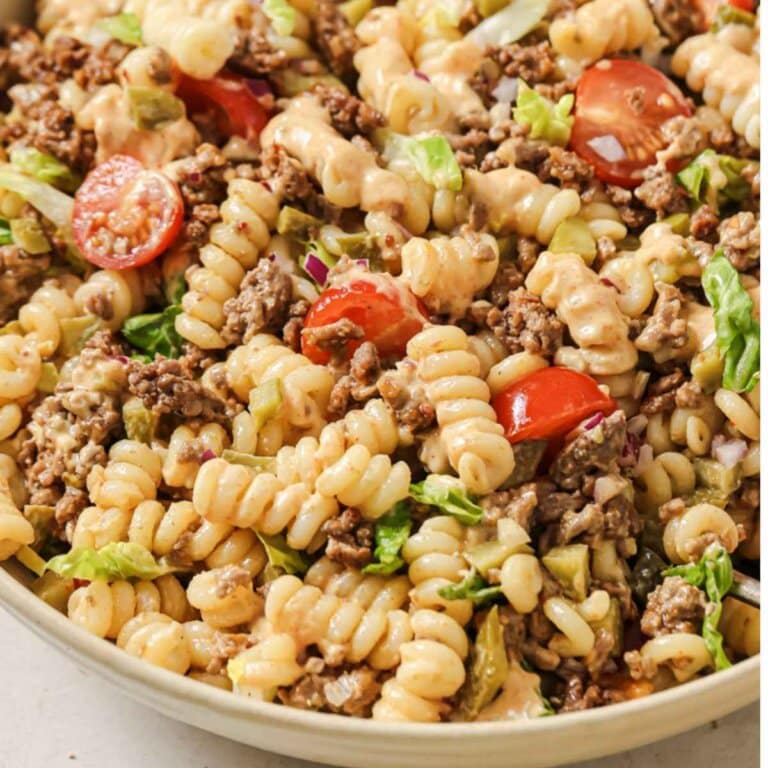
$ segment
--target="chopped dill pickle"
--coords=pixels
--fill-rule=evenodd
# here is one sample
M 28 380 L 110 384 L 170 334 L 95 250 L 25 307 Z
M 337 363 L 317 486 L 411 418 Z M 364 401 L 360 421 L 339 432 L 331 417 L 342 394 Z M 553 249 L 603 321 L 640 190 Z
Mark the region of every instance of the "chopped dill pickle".
M 130 115 L 137 127 L 142 130 L 154 130 L 166 123 L 172 122 L 184 116 L 185 112 L 185 107 L 183 102 L 172 94 L 162 89 L 139 86 L 129 86 L 126 90 L 129 105 Z
M 14 243 L 30 254 L 35 255 L 47 253 L 51 250 L 51 245 L 48 239 L 45 235 L 39 222 L 32 218 L 19 218 L 10 220 L 10 229 Z
M 586 599 L 590 578 L 589 565 L 589 547 L 584 544 L 569 545 L 554 547 L 542 557 L 542 563 L 564 589 L 567 595 L 577 601 Z
M 68 600 L 74 590 L 74 580 L 70 578 L 64 578 L 51 571 L 46 571 L 42 576 L 34 581 L 31 586 L 31 591 L 50 606 L 62 613 L 66 613 Z
M 575 253 L 581 256 L 589 266 L 594 260 L 597 252 L 595 240 L 586 222 L 578 217 L 571 217 L 561 222 L 555 230 L 548 249 L 554 253 Z

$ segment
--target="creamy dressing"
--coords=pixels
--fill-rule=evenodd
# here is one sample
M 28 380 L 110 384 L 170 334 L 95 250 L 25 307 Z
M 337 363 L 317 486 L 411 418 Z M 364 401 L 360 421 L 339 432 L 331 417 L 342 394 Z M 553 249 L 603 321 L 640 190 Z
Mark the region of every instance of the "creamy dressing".
M 540 691 L 540 680 L 538 675 L 526 671 L 518 664 L 514 662 L 510 665 L 510 670 L 500 693 L 494 701 L 480 711 L 477 721 L 535 719 L 546 713 Z

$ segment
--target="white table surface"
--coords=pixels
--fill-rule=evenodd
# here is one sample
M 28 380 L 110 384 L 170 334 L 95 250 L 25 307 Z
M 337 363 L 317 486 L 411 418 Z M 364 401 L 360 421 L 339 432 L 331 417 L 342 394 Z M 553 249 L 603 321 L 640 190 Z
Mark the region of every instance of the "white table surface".
M 312 764 L 261 752 L 170 720 L 112 690 L 106 683 L 79 668 L 0 610 L 0 735 L 0 768 L 315 768 Z M 750 768 L 758 767 L 759 711 L 757 703 L 720 721 L 683 735 L 647 747 L 573 768 L 660 768 L 734 766 Z

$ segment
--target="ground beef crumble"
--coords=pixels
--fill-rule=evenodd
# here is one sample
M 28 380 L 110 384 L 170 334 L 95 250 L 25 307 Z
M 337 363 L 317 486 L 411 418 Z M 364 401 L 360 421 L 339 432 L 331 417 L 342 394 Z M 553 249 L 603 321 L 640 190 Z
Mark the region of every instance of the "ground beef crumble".
M 496 336 L 507 348 L 510 354 L 523 351 L 551 358 L 562 345 L 564 326 L 555 313 L 544 306 L 539 297 L 521 287 L 508 293 L 505 309 L 491 308 L 486 317 L 486 323 Z
M 301 351 L 301 331 L 303 327 L 303 322 L 311 306 L 310 302 L 305 299 L 300 299 L 293 302 L 288 309 L 288 319 L 283 328 L 282 334 L 284 343 L 296 352 Z
M 409 360 L 403 360 L 394 371 L 386 371 L 379 379 L 377 386 L 381 396 L 389 406 L 393 409 L 397 423 L 407 431 L 413 434 L 427 430 L 435 423 L 436 414 L 435 409 L 426 394 L 424 386 L 416 375 L 415 364 Z
M 231 415 L 230 406 L 213 393 L 206 390 L 200 381 L 189 378 L 182 361 L 173 359 L 159 358 L 147 365 L 136 361 L 131 362 L 128 378 L 128 389 L 130 393 L 140 398 L 146 407 L 156 414 L 170 414 L 187 419 L 199 418 L 206 422 L 225 423 Z
M 533 523 L 534 515 L 538 502 L 537 487 L 535 483 L 526 483 L 520 487 L 502 491 L 497 491 L 486 496 L 481 500 L 480 504 L 483 510 L 483 522 L 493 524 L 504 518 L 514 519 L 524 530 L 530 531 Z
M 374 525 L 371 521 L 363 520 L 359 511 L 352 508 L 346 508 L 339 517 L 328 520 L 322 527 L 322 532 L 328 536 L 325 552 L 326 556 L 331 560 L 339 562 L 348 567 L 361 568 L 371 562 L 373 557 L 372 550 L 374 538 Z
M 31 296 L 34 291 L 42 284 L 44 271 L 49 268 L 51 261 L 50 253 L 35 255 L 29 254 L 18 246 L 13 245 L 0 246 L 0 323 L 4 323 L 13 318 L 16 309 Z
M 277 333 L 286 321 L 292 296 L 292 282 L 289 275 L 284 272 L 276 262 L 267 258 L 262 258 L 255 268 L 247 272 L 240 285 L 238 295 L 226 301 L 223 307 L 225 322 L 220 334 L 227 345 L 237 345 L 249 342 L 256 334 L 264 332 Z
M 386 121 L 383 115 L 377 110 L 366 102 L 338 88 L 329 86 L 321 83 L 314 86 L 311 90 L 328 110 L 334 128 L 341 134 L 350 138 L 360 134 L 367 134 L 384 125 Z
M 750 211 L 741 211 L 734 215 L 723 220 L 718 227 L 719 240 L 718 247 L 723 249 L 725 256 L 738 271 L 746 271 L 756 265 L 759 261 L 760 237 L 760 225 L 754 213 Z
M 255 30 L 240 30 L 237 35 L 234 50 L 227 63 L 230 68 L 242 74 L 252 77 L 267 75 L 288 65 L 290 60 L 285 51 L 274 49 L 267 39 L 262 33 Z
M 647 604 L 641 619 L 641 629 L 644 635 L 651 637 L 678 632 L 699 634 L 706 609 L 706 596 L 702 590 L 690 584 L 680 576 L 668 576 L 648 597 Z
M 372 706 L 379 696 L 381 685 L 378 681 L 378 673 L 365 664 L 351 669 L 330 669 L 315 673 L 307 674 L 291 687 L 278 689 L 278 697 L 283 704 L 299 708 L 338 713 L 356 717 L 370 717 Z
M 329 412 L 336 416 L 342 416 L 352 404 L 364 403 L 378 393 L 377 384 L 381 371 L 381 366 L 375 345 L 371 342 L 364 342 L 354 353 L 351 359 L 349 373 L 342 376 L 336 383 L 331 392 L 329 403 Z
M 688 342 L 688 329 L 687 322 L 682 315 L 684 298 L 678 287 L 663 283 L 656 283 L 656 289 L 658 296 L 653 312 L 642 331 L 635 341 L 636 348 L 651 353 L 658 353 L 665 348 L 678 349 L 684 347 Z
M 353 57 L 362 45 L 346 17 L 334 0 L 319 0 L 315 4 L 314 26 L 317 44 L 331 71 L 340 76 L 354 73 Z

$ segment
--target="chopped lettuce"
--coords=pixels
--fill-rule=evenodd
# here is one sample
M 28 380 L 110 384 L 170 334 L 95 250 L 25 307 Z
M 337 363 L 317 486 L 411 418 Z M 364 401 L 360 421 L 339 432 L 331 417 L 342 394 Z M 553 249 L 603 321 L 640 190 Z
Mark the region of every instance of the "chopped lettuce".
M 0 164 L 0 188 L 16 193 L 46 217 L 64 234 L 71 234 L 71 221 L 74 204 L 74 199 L 47 183 L 25 173 L 21 173 L 17 168 L 9 164 Z
M 286 0 L 263 0 L 261 7 L 264 13 L 269 19 L 275 31 L 281 36 L 287 36 L 292 34 L 294 30 L 296 21 L 296 13 Z
M 305 574 L 310 564 L 304 554 L 289 547 L 284 536 L 277 534 L 272 536 L 256 531 L 257 536 L 264 547 L 273 574 Z
M 378 519 L 375 528 L 375 547 L 374 552 L 375 562 L 366 565 L 363 569 L 364 573 L 387 575 L 395 572 L 404 565 L 404 561 L 400 555 L 401 550 L 409 536 L 412 525 L 408 503 L 399 501 L 392 510 Z
M 479 629 L 470 656 L 466 681 L 459 694 L 459 706 L 466 720 L 475 720 L 481 710 L 493 700 L 501 689 L 508 676 L 509 666 L 504 639 L 504 631 L 498 616 L 498 606 L 493 606 L 488 612 Z
M 714 662 L 717 671 L 731 667 L 731 663 L 723 649 L 723 637 L 718 628 L 722 612 L 722 601 L 733 585 L 733 569 L 729 553 L 717 542 L 708 546 L 697 563 L 692 563 L 671 567 L 662 572 L 663 577 L 679 575 L 689 583 L 704 590 L 710 603 L 703 622 L 702 636 Z
M 444 586 L 438 589 L 438 594 L 445 599 L 450 600 L 458 600 L 467 599 L 476 604 L 482 604 L 492 600 L 501 594 L 501 586 L 489 586 L 473 567 L 464 577 L 461 582 Z
M 90 548 L 75 549 L 53 558 L 46 563 L 45 570 L 53 572 L 63 577 L 90 580 L 107 580 L 130 579 L 153 580 L 176 569 L 164 563 L 156 561 L 151 552 L 140 544 L 127 542 L 112 542 L 97 550 Z
M 704 270 L 702 276 L 702 285 L 707 299 L 713 308 L 716 333 L 716 343 L 724 359 L 723 387 L 736 392 L 751 391 L 759 381 L 760 351 L 760 325 L 753 315 L 753 301 L 741 284 L 738 273 L 723 254 L 722 250 L 718 250 Z
M 410 484 L 410 497 L 419 503 L 430 505 L 438 508 L 444 513 L 452 516 L 465 525 L 476 525 L 481 521 L 483 512 L 481 507 L 474 503 L 464 484 L 458 479 L 450 476 L 432 474 L 418 484 Z
M 175 328 L 175 319 L 182 311 L 180 304 L 173 304 L 166 307 L 162 312 L 149 314 L 137 315 L 126 320 L 121 329 L 123 335 L 130 344 L 153 358 L 157 354 L 170 358 L 178 358 L 182 352 L 183 340 Z
M 137 16 L 132 13 L 121 13 L 116 15 L 100 19 L 97 23 L 98 28 L 115 39 L 128 45 L 139 46 L 143 43 L 141 25 Z
M 11 163 L 16 169 L 33 177 L 46 184 L 52 185 L 66 192 L 74 192 L 81 183 L 81 177 L 64 164 L 51 155 L 43 153 L 31 147 L 20 147 L 11 151 L 10 157 Z
M 482 46 L 492 45 L 501 46 L 514 42 L 525 36 L 544 19 L 550 4 L 549 0 L 512 0 L 494 14 L 493 10 L 500 5 L 494 0 L 494 2 L 485 2 L 486 10 L 492 13 L 467 34 L 466 38 Z
M 404 156 L 413 166 L 424 181 L 438 189 L 448 189 L 452 191 L 460 191 L 463 183 L 462 173 L 452 149 L 446 138 L 442 136 L 415 136 L 409 137 L 392 134 L 389 138 L 385 152 Z
M 687 166 L 680 171 L 676 177 L 678 183 L 696 203 L 707 203 L 716 208 L 729 202 L 741 202 L 750 195 L 750 184 L 741 174 L 745 167 L 755 162 L 726 155 L 718 155 L 711 148 L 702 152 Z
M 542 138 L 550 143 L 564 146 L 568 143 L 574 118 L 570 114 L 574 104 L 574 94 L 564 94 L 555 104 L 527 85 L 523 80 L 519 79 L 518 84 L 517 106 L 513 109 L 513 117 L 518 124 L 530 126 L 529 136 L 533 139 Z
M 7 220 L 0 219 L 0 246 L 8 245 L 13 243 L 13 239 L 11 231 L 10 224 Z

